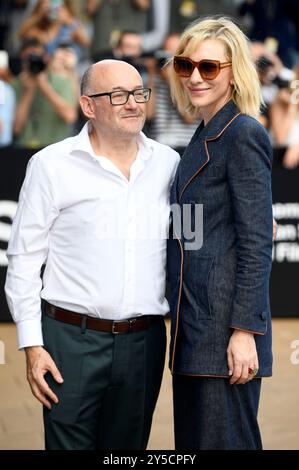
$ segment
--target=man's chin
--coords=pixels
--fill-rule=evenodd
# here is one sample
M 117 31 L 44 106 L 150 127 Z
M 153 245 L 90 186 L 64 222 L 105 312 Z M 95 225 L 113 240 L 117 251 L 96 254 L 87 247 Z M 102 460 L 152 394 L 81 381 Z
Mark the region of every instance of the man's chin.
M 140 123 L 140 119 L 128 119 L 126 125 L 122 127 L 127 132 L 131 134 L 139 134 L 142 129 L 144 125 L 144 121 Z

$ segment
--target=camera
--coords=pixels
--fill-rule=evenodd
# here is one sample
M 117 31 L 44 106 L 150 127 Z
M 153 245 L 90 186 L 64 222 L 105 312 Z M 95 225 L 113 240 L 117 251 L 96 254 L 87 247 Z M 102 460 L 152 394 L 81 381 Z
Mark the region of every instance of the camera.
M 266 57 L 262 56 L 257 60 L 256 65 L 257 69 L 260 75 L 264 76 L 267 75 L 272 84 L 276 85 L 279 89 L 285 89 L 289 88 L 290 82 L 271 71 L 271 67 L 275 67 L 274 66 L 273 62 Z
M 276 76 L 272 81 L 272 83 L 276 85 L 279 89 L 288 89 L 290 86 L 290 82 L 287 80 L 280 78 L 282 77 Z
M 274 65 L 273 62 L 266 57 L 265 56 L 261 56 L 256 62 L 256 66 L 258 70 L 258 72 L 263 73 L 267 72 L 269 68 L 273 66 Z
M 157 50 L 154 55 L 158 65 L 162 69 L 167 62 L 172 56 L 169 51 L 163 50 Z
M 42 55 L 34 54 L 29 54 L 25 61 L 25 66 L 29 73 L 33 75 L 37 75 L 46 69 L 46 64 Z
M 53 21 L 57 20 L 58 16 L 58 11 L 61 6 L 63 6 L 63 1 L 59 0 L 51 0 L 49 9 L 48 14 L 48 18 Z

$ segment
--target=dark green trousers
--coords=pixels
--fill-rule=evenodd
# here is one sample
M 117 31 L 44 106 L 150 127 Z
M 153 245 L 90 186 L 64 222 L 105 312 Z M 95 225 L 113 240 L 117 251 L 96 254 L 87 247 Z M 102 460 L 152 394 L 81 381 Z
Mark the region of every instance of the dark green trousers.
M 47 450 L 60 449 L 78 449 L 82 450 L 93 449 L 146 449 L 151 427 L 152 418 L 159 392 L 164 368 L 166 341 L 164 318 L 159 315 L 147 330 L 115 335 L 74 326 L 53 319 L 43 314 L 43 333 L 45 349 L 49 352 L 63 376 L 64 381 L 62 385 L 57 384 L 50 374 L 45 375 L 47 382 L 59 398 L 59 404 L 53 404 L 51 410 L 44 408 L 45 446 Z

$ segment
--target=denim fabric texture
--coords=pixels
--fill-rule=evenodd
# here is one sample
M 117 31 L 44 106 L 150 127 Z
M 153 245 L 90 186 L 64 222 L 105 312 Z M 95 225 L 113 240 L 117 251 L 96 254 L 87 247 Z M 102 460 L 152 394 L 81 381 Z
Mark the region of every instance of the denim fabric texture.
M 272 375 L 271 326 L 271 317 L 269 301 L 269 281 L 272 259 L 272 201 L 271 178 L 272 149 L 267 133 L 257 120 L 241 113 L 233 101 L 229 101 L 206 125 L 200 124 L 181 159 L 171 190 L 171 204 L 203 205 L 203 243 L 201 248 L 196 250 L 186 250 L 186 240 L 183 233 L 178 240 L 172 233 L 172 223 L 168 245 L 168 273 L 171 289 L 170 309 L 172 318 L 170 356 L 170 367 L 173 373 L 228 377 L 227 348 L 233 328 L 254 332 L 259 361 L 259 377 Z M 195 220 L 191 222 L 195 228 Z

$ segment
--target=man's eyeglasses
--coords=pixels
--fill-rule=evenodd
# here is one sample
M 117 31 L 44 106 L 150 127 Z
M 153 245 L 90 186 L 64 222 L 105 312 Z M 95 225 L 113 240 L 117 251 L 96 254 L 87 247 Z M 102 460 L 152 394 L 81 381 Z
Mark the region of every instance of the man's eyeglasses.
M 136 103 L 144 103 L 149 101 L 151 93 L 151 88 L 141 88 L 130 91 L 120 90 L 110 92 L 100 93 L 88 95 L 90 98 L 94 98 L 102 96 L 109 96 L 111 105 L 116 106 L 122 105 L 126 104 L 128 100 L 130 95 L 134 95 L 133 96 Z
M 219 74 L 222 68 L 226 67 L 231 66 L 231 62 L 221 62 L 217 60 L 211 60 L 205 59 L 198 62 L 193 61 L 189 58 L 180 56 L 175 56 L 173 61 L 174 69 L 177 74 L 182 77 L 190 77 L 192 74 L 195 68 L 197 68 L 203 80 L 212 80 L 216 78 Z

